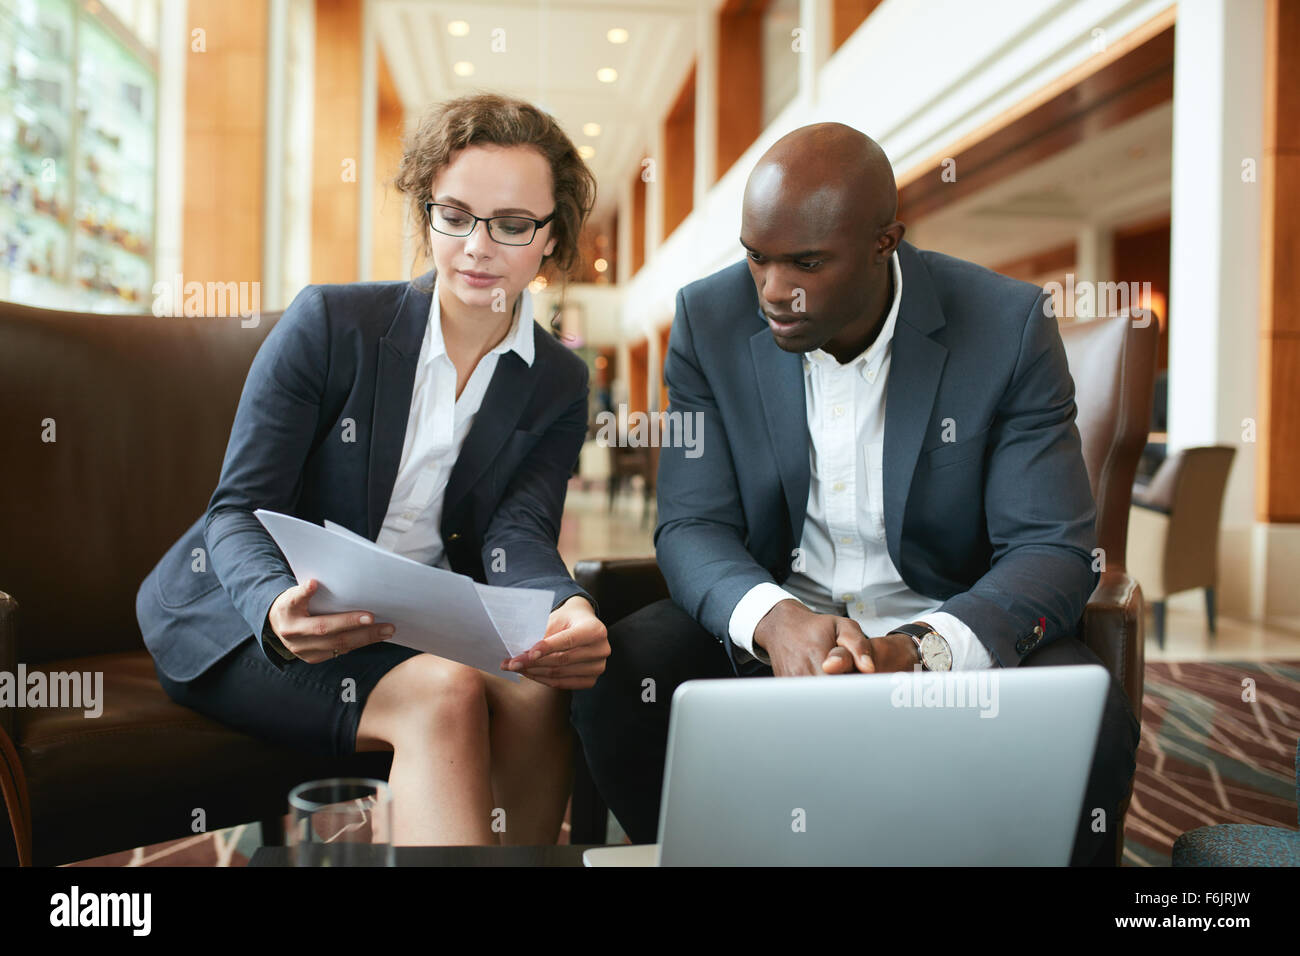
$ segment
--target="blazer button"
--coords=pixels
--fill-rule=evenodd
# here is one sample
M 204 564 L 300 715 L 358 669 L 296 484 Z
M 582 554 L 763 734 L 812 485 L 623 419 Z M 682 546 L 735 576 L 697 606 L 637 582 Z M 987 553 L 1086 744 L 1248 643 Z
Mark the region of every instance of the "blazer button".
M 448 540 L 451 541 L 456 541 L 460 540 L 461 536 L 460 532 L 454 532 L 449 535 Z

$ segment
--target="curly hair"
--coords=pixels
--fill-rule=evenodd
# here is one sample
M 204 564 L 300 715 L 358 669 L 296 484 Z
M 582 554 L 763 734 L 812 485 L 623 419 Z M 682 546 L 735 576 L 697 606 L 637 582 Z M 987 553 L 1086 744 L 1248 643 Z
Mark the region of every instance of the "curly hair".
M 432 251 L 424 207 L 436 176 L 452 162 L 457 151 L 473 145 L 528 146 L 539 150 L 551 168 L 555 209 L 551 227 L 556 243 L 552 254 L 543 258 L 543 270 L 552 269 L 565 278 L 575 273 L 580 261 L 579 238 L 584 222 L 595 205 L 596 180 L 554 117 L 524 100 L 491 93 L 477 93 L 438 103 L 427 109 L 413 131 L 405 138 L 401 163 L 392 184 L 407 197 L 408 219 L 413 235 L 419 238 L 417 263 L 429 261 Z

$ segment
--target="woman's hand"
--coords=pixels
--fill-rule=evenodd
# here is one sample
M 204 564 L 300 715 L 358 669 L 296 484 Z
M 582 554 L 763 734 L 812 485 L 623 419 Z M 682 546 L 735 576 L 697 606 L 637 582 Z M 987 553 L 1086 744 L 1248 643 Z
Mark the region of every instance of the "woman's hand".
M 502 669 L 514 671 L 547 686 L 564 690 L 590 688 L 605 668 L 605 661 L 610 652 L 606 628 L 596 616 L 590 603 L 579 595 L 575 595 L 550 613 L 546 634 L 534 647 L 516 657 L 502 662 Z
M 273 603 L 268 614 L 270 626 L 287 649 L 304 662 L 317 663 L 328 660 L 362 646 L 387 639 L 395 630 L 391 624 L 375 624 L 373 615 L 363 610 L 313 616 L 308 611 L 310 597 L 318 590 L 318 581 L 311 579 L 304 585 L 297 585 L 281 593 Z

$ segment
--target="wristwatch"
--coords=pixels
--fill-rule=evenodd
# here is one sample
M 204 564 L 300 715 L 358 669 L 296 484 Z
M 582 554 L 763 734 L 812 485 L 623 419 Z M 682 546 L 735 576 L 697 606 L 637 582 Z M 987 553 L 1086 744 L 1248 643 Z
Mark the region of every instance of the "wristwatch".
M 889 632 L 906 634 L 912 638 L 917 649 L 918 661 L 926 671 L 942 672 L 951 671 L 953 661 L 951 649 L 946 639 L 933 630 L 929 625 L 923 622 L 897 626 Z

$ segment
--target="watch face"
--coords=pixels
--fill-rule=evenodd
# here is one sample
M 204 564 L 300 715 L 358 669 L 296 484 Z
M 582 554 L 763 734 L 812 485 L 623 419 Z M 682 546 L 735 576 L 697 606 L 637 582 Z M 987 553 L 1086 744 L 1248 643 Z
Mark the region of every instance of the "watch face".
M 932 632 L 922 637 L 920 648 L 921 656 L 926 668 L 931 671 L 949 671 L 952 667 L 952 657 L 951 650 L 946 640 Z

